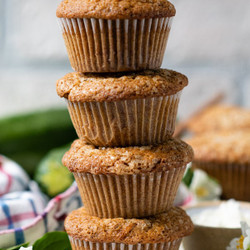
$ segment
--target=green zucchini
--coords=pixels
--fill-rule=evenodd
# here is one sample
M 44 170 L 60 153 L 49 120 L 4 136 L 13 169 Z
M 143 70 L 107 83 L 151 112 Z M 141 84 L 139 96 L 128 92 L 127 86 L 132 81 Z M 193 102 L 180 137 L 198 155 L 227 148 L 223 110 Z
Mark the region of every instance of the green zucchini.
M 69 143 L 76 139 L 77 137 L 68 113 L 67 109 L 51 109 L 30 113 L 9 117 L 0 120 L 0 153 L 16 161 L 32 176 L 33 176 L 36 167 L 42 158 L 52 149 Z
M 37 170 L 35 174 L 35 179 L 41 188 L 43 192 L 47 194 L 51 198 L 63 192 L 70 187 L 74 180 L 73 174 L 62 164 L 62 158 L 65 153 L 70 149 L 70 145 L 68 145 L 63 147 L 51 150 L 42 160 L 39 164 Z

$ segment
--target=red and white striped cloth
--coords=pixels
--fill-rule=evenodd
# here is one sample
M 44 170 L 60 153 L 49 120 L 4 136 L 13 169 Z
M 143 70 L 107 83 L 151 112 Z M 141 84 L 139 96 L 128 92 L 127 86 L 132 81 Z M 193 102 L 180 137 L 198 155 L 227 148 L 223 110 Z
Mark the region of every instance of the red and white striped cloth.
M 0 197 L 4 195 L 5 194 L 17 191 L 23 191 L 28 189 L 28 187 L 30 180 L 28 176 L 24 170 L 16 163 L 1 155 L 0 156 Z
M 30 180 L 26 173 L 24 171 L 19 165 L 3 156 L 0 156 L 0 248 L 6 248 L 21 244 L 29 241 L 31 244 L 47 232 L 63 230 L 63 226 L 64 220 L 69 213 L 82 205 L 78 189 L 75 183 L 64 193 L 54 198 L 48 204 L 48 199 L 40 191 L 36 182 Z
M 13 192 L 0 197 L 0 230 L 14 229 L 30 223 L 40 214 L 43 212 L 48 202 L 48 198 L 45 197 L 40 191 L 36 183 L 31 181 L 29 185 L 31 190 L 27 191 Z
M 6 248 L 21 244 L 29 241 L 31 245 L 38 239 L 42 237 L 45 233 L 55 231 L 62 231 L 64 228 L 64 221 L 67 215 L 72 211 L 82 206 L 79 192 L 76 184 L 74 183 L 67 191 L 59 195 L 50 201 L 42 213 L 37 216 L 29 223 L 17 228 L 0 231 L 0 248 Z

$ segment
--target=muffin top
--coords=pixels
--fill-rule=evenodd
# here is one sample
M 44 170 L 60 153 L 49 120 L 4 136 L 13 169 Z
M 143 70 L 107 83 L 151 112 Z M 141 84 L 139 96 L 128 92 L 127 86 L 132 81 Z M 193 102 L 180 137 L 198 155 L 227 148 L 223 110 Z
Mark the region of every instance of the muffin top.
M 84 74 L 76 72 L 67 74 L 66 76 L 57 81 L 57 92 L 60 97 L 64 97 L 73 102 L 102 102 L 106 101 L 108 102 L 129 99 L 136 99 L 148 97 L 167 96 L 175 94 L 183 89 L 188 83 L 187 77 L 175 71 L 164 69 L 160 69 L 158 70 L 148 70 L 139 72 L 127 73 L 99 74 Z
M 220 105 L 216 105 L 206 109 L 199 115 L 190 120 L 188 127 L 189 130 L 195 133 L 209 132 L 207 131 L 226 130 L 244 129 L 246 128 L 250 129 L 250 110 L 244 109 L 239 107 L 231 106 Z
M 194 160 L 198 162 L 235 163 L 241 163 L 243 164 L 250 163 L 250 128 L 249 130 L 235 131 L 223 131 L 213 132 L 202 134 L 197 135 L 187 141 L 193 148 L 195 153 Z
M 187 215 L 181 208 L 173 207 L 168 212 L 144 219 L 130 219 L 118 218 L 110 219 L 94 217 L 87 214 L 84 208 L 81 208 L 71 213 L 66 219 L 65 224 L 65 228 L 69 236 L 78 239 L 86 241 L 105 243 L 139 244 L 172 242 L 176 240 L 191 234 L 193 230 L 193 225 L 190 218 Z
M 170 17 L 175 15 L 176 11 L 174 5 L 169 2 L 165 0 L 63 0 L 60 4 L 57 10 L 57 17 L 62 18 L 89 18 L 112 19 L 139 19 L 159 17 Z
M 181 167 L 192 161 L 193 155 L 192 148 L 184 142 L 180 140 L 171 138 L 164 144 L 153 146 L 134 147 L 112 148 L 96 147 L 92 145 L 84 144 L 81 140 L 77 140 L 72 144 L 71 148 L 64 156 L 62 161 L 65 166 L 68 167 L 71 172 L 86 172 L 94 174 L 115 174 L 120 175 L 133 174 L 163 171 L 178 167 Z

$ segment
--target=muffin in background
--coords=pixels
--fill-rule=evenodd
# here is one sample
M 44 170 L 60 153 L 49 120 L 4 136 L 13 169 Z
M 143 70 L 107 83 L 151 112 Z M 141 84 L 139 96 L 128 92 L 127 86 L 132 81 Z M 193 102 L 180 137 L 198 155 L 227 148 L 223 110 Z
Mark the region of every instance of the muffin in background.
M 91 74 L 71 73 L 57 81 L 57 92 L 60 97 L 66 98 L 68 102 L 68 106 L 72 121 L 80 139 L 96 146 L 107 146 L 112 147 L 116 146 L 149 145 L 165 142 L 174 133 L 176 118 L 181 92 L 184 87 L 188 85 L 188 81 L 187 77 L 175 71 L 164 69 L 158 70 L 148 70 L 139 72 L 104 74 Z
M 249 186 L 250 172 L 250 129 L 246 129 L 241 131 L 222 131 L 199 134 L 190 139 L 186 140 L 193 148 L 194 152 L 194 159 L 192 163 L 192 168 L 200 168 L 219 181 L 223 190 L 223 198 L 229 199 L 233 198 L 237 200 L 250 201 L 250 190 Z
M 133 0 L 68 0 L 61 2 L 57 9 L 57 13 L 71 64 L 74 70 L 80 72 L 110 72 L 133 71 L 147 69 L 157 69 L 161 66 L 169 34 L 171 27 L 172 19 L 176 12 L 175 7 L 169 2 L 165 0 L 145 0 L 143 1 Z
M 215 105 L 206 109 L 197 116 L 190 120 L 190 121 L 187 125 L 187 129 L 192 132 L 196 134 L 201 133 L 212 131 L 227 131 L 231 130 L 236 131 L 244 129 L 250 129 L 250 110 L 235 106 L 219 105 Z
M 187 215 L 183 209 L 175 207 L 170 209 L 168 212 L 144 219 L 126 219 L 122 218 L 108 219 L 102 219 L 88 215 L 85 209 L 81 208 L 71 213 L 65 220 L 65 228 L 69 236 L 73 250 L 94 249 L 92 250 L 103 249 L 122 249 L 126 250 L 130 249 L 137 250 L 158 250 L 162 249 L 167 250 L 175 250 L 179 249 L 182 238 L 191 234 L 193 230 L 193 225 L 190 218 Z
M 105 218 L 111 218 L 122 217 L 126 218 L 143 217 L 161 213 L 166 211 L 172 207 L 176 194 L 184 173 L 187 164 L 191 162 L 193 157 L 193 152 L 191 147 L 180 140 L 171 138 L 164 144 L 153 146 L 118 148 L 96 148 L 95 146 L 85 144 L 78 139 L 72 144 L 71 149 L 67 152 L 63 158 L 63 164 L 73 173 L 79 189 L 86 210 L 90 215 Z

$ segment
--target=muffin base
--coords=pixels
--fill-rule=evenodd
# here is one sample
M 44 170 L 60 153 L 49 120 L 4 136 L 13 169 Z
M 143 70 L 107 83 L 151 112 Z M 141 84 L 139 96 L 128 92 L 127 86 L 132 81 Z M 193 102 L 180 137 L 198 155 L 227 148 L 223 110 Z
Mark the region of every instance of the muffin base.
M 128 245 L 120 243 L 94 243 L 72 238 L 73 237 L 69 237 L 71 243 L 72 249 L 73 250 L 178 250 L 181 243 L 181 239 L 171 242 L 150 244 L 144 244 Z
M 169 18 L 155 18 L 138 20 L 134 19 L 116 20 L 111 20 L 88 18 L 74 18 L 70 19 L 64 18 L 59 18 L 59 22 L 63 35 L 72 67 L 75 71 L 82 72 L 112 72 L 133 71 L 147 69 L 157 69 L 161 66 L 170 30 L 173 16 Z
M 192 168 L 198 168 L 203 170 L 213 177 L 218 180 L 222 187 L 223 193 L 222 195 L 224 199 L 228 199 L 233 198 L 237 200 L 246 201 L 250 201 L 250 190 L 249 186 L 250 170 L 250 164 L 236 164 L 210 163 L 196 162 L 192 162 Z
M 165 212 L 172 207 L 178 188 L 183 176 L 186 167 L 178 167 L 165 172 L 160 172 L 130 175 L 95 175 L 88 173 L 73 173 L 78 186 L 85 208 L 89 215 L 104 218 L 115 218 L 119 217 L 128 218 L 136 218 L 145 217 Z
M 143 99 L 125 100 L 114 102 L 87 102 L 83 103 L 77 102 L 72 102 L 68 101 L 68 107 L 71 118 L 79 138 L 87 143 L 99 146 L 113 147 L 118 146 L 150 145 L 164 143 L 174 132 L 176 119 L 181 92 L 171 96 L 147 98 Z

